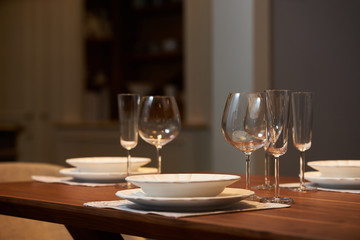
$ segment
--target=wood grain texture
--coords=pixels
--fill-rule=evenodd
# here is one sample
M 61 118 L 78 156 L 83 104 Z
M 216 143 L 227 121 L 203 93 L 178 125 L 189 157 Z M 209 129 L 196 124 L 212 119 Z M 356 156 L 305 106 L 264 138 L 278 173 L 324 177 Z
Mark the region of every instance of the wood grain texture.
M 72 186 L 60 184 L 50 184 L 35 182 L 22 182 L 18 183 L 6 183 L 0 184 L 0 213 L 10 215 L 64 224 L 70 229 L 88 229 L 99 232 L 121 233 L 159 239 L 265 239 L 360 239 L 360 194 L 339 193 L 320 191 L 308 193 L 293 192 L 282 189 L 280 195 L 294 198 L 295 202 L 290 208 L 276 209 L 236 213 L 231 213 L 183 218 L 177 219 L 154 215 L 146 215 L 109 209 L 100 209 L 83 206 L 83 203 L 91 201 L 114 200 L 119 199 L 115 196 L 115 192 L 122 189 L 118 187 L 90 187 Z M 263 182 L 263 176 L 252 176 L 252 186 Z M 255 193 L 262 196 L 272 196 L 274 192 L 260 190 Z M 283 177 L 280 182 L 295 182 L 299 179 Z M 244 187 L 244 181 L 242 180 L 231 187 Z

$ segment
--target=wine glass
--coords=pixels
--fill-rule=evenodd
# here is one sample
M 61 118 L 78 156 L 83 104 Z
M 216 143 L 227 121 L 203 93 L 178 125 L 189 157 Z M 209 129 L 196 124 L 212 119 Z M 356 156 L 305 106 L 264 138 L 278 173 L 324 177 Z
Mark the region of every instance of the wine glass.
M 293 122 L 292 131 L 293 143 L 296 149 L 300 151 L 300 186 L 296 188 L 291 188 L 291 190 L 303 192 L 312 191 L 316 191 L 316 188 L 312 187 L 305 186 L 304 176 L 305 168 L 305 151 L 310 149 L 311 145 L 312 137 L 312 131 L 313 113 L 312 102 L 313 94 L 310 92 L 294 92 L 291 94 L 292 106 L 292 112 Z
M 222 132 L 225 138 L 230 144 L 244 153 L 246 157 L 246 189 L 250 189 L 250 156 L 254 151 L 263 147 L 267 142 L 266 110 L 265 98 L 264 93 L 230 93 L 227 98 L 227 99 L 222 118 Z M 252 200 L 257 200 L 260 198 L 256 196 Z
M 140 111 L 139 132 L 142 139 L 148 143 L 155 146 L 157 151 L 158 165 L 158 174 L 162 173 L 161 172 L 161 155 L 160 151 L 164 145 L 176 138 L 179 133 L 181 123 L 180 116 L 176 101 L 173 96 L 147 96 L 142 98 L 140 106 Z
M 130 150 L 136 147 L 138 142 L 138 126 L 139 112 L 140 96 L 136 94 L 117 94 L 118 102 L 119 125 L 120 133 L 120 145 L 127 150 L 127 162 L 126 175 L 130 177 L 131 171 L 131 159 Z M 123 187 L 131 188 L 132 184 L 128 181 Z
M 292 198 L 280 197 L 279 178 L 279 157 L 285 154 L 287 150 L 288 143 L 289 121 L 290 95 L 290 90 L 266 90 L 265 93 L 266 93 L 267 117 L 267 121 L 270 134 L 269 137 L 269 145 L 267 150 L 275 159 L 275 196 L 272 198 L 263 198 L 260 200 L 264 202 L 285 203 L 289 204 L 294 202 Z

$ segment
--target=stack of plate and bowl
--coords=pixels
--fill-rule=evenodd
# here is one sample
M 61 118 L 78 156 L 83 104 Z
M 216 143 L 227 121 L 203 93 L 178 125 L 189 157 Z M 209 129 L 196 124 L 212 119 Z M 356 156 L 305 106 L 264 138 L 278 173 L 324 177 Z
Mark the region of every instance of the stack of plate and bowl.
M 227 207 L 240 201 L 254 194 L 253 191 L 237 188 L 232 188 L 226 187 L 239 180 L 240 176 L 235 175 L 223 174 L 184 173 L 179 173 L 175 174 L 158 174 L 131 176 L 125 179 L 140 188 L 118 191 L 115 195 L 121 198 L 126 199 L 145 208 L 155 210 L 170 211 L 201 211 L 219 209 Z
M 321 187 L 327 188 L 346 189 L 360 189 L 360 160 L 325 160 L 321 161 L 313 161 L 306 163 L 311 167 L 319 171 L 305 172 L 305 179 L 316 184 Z
M 62 174 L 73 177 L 75 180 L 84 182 L 117 182 L 124 181 L 127 175 L 127 157 L 86 157 L 82 158 L 70 158 L 65 161 L 74 168 L 69 168 L 61 169 L 60 172 Z M 131 157 L 131 175 L 155 173 L 157 168 L 148 168 L 143 166 L 149 163 L 152 160 L 149 158 Z

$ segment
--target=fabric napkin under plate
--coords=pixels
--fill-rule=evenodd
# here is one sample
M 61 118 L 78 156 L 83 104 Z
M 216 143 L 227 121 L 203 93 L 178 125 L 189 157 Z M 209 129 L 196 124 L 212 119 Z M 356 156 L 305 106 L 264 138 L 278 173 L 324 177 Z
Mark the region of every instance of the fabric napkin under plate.
M 72 177 L 63 177 L 45 176 L 41 176 L 35 175 L 31 177 L 33 180 L 46 183 L 59 183 L 71 185 L 86 186 L 92 187 L 107 186 L 113 186 L 119 183 L 92 183 L 84 182 L 74 181 Z
M 290 207 L 290 205 L 273 203 L 262 203 L 253 201 L 243 200 L 227 208 L 220 210 L 211 211 L 193 212 L 176 212 L 154 211 L 150 210 L 143 207 L 137 204 L 131 202 L 127 200 L 117 200 L 113 201 L 102 201 L 90 202 L 84 203 L 84 206 L 100 208 L 108 208 L 138 213 L 145 214 L 154 214 L 164 216 L 177 218 L 181 217 L 185 217 L 205 215 L 235 212 L 249 211 L 269 209 L 282 208 Z
M 320 187 L 315 184 L 309 183 L 304 184 L 307 186 L 315 187 L 319 190 L 326 191 L 338 192 L 349 193 L 355 193 L 360 194 L 360 190 L 356 189 L 344 189 L 326 188 Z M 283 184 L 280 184 L 280 187 L 287 188 L 299 187 L 299 183 L 287 183 Z

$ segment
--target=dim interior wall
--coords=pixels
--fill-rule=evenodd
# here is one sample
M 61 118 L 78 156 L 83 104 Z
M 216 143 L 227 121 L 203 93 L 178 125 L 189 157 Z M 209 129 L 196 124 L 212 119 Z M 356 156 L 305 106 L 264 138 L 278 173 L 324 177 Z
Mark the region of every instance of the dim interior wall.
M 185 111 L 185 119 L 187 124 L 198 125 L 204 125 L 209 127 L 211 123 L 211 91 L 212 87 L 211 82 L 211 42 L 212 44 L 211 33 L 212 18 L 211 9 L 211 1 L 207 0 L 185 0 L 184 3 L 184 31 L 185 35 L 184 39 L 185 49 L 184 74 L 185 78 L 185 102 L 186 106 Z
M 212 144 L 213 170 L 223 172 L 244 173 L 245 165 L 245 159 L 244 154 L 227 143 L 221 132 L 221 119 L 227 96 L 230 92 L 243 91 L 253 91 L 252 52 L 252 35 L 253 31 L 252 26 L 252 1 L 246 1 L 228 0 L 225 5 L 223 1 L 214 0 L 212 9 L 213 13 L 212 52 L 213 50 L 212 75 L 213 86 L 212 97 L 212 102 L 213 106 L 212 111 Z
M 270 26 L 270 5 L 268 1 L 257 0 L 253 1 L 238 0 L 226 1 L 214 0 L 212 10 L 212 22 L 213 26 L 212 39 L 212 82 L 213 86 L 212 95 L 212 133 L 213 169 L 216 171 L 222 171 L 237 173 L 245 173 L 245 155 L 225 141 L 221 131 L 221 119 L 227 96 L 231 92 L 241 92 L 262 91 L 270 87 L 271 74 L 270 53 Z M 261 148 L 253 154 L 251 162 L 251 170 L 252 174 L 264 174 L 264 152 Z
M 292 90 L 310 91 L 314 92 L 314 117 L 312 146 L 306 153 L 306 161 L 334 159 L 360 159 L 359 138 L 360 106 L 359 108 L 360 97 L 358 90 L 360 86 L 360 17 L 359 13 L 360 2 L 356 0 L 348 0 L 344 1 L 332 0 L 301 1 L 274 0 L 273 9 L 273 76 L 275 88 L 286 88 Z M 289 148 L 287 153 L 280 158 L 280 174 L 297 176 L 299 172 L 299 153 L 294 149 L 290 134 Z M 312 169 L 307 167 L 307 171 Z

